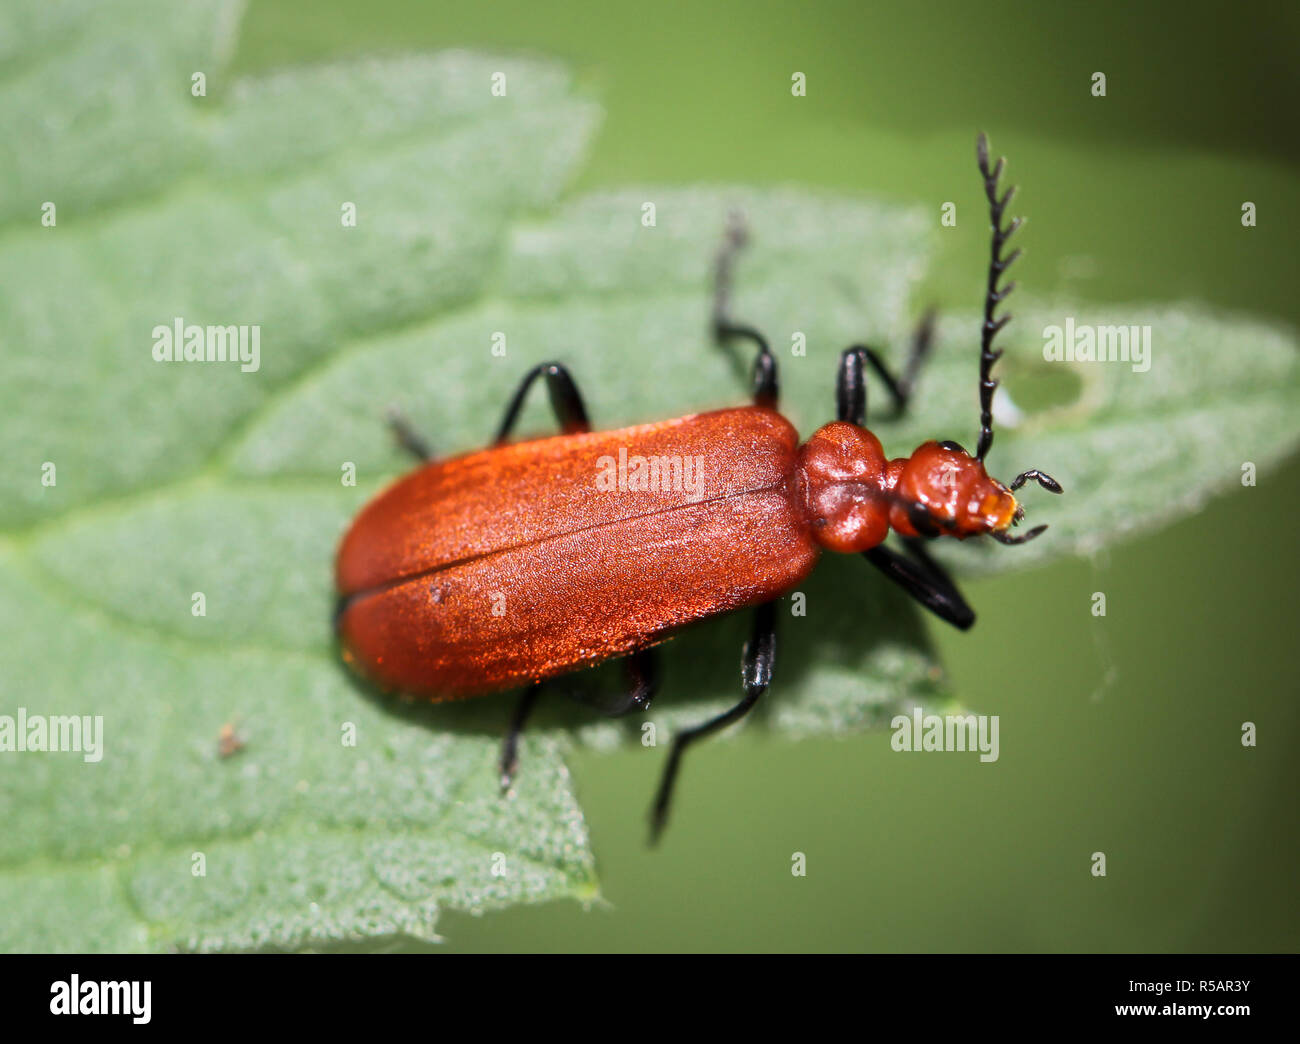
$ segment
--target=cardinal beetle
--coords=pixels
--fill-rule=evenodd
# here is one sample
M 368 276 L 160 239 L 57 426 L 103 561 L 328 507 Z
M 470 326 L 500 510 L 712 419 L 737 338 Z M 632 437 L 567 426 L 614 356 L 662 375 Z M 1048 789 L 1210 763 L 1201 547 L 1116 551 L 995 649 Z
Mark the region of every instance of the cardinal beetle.
M 964 630 L 975 617 L 950 577 L 923 549 L 928 538 L 990 536 L 1005 544 L 1024 544 L 1046 526 L 1011 535 L 1024 513 L 1013 493 L 1031 479 L 1056 494 L 1060 484 L 1034 468 L 1005 485 L 989 477 L 983 463 L 992 443 L 994 337 L 1011 317 L 994 311 L 1015 286 L 999 280 L 1020 252 L 1001 253 L 1021 221 L 1001 222 L 1014 188 L 998 196 L 1003 159 L 990 169 L 986 139 L 980 134 L 976 151 L 991 212 L 992 242 L 979 355 L 980 432 L 974 457 L 953 441 L 926 441 L 908 457 L 887 459 L 876 436 L 866 428 L 866 367 L 873 369 L 899 412 L 906 409 L 931 342 L 932 317 L 921 322 L 901 376 L 895 376 L 873 348 L 853 345 L 841 354 L 836 393 L 837 417 L 800 446 L 795 429 L 778 411 L 777 362 L 760 332 L 730 318 L 731 266 L 745 236 L 733 222 L 716 261 L 712 329 L 719 345 L 737 337 L 754 345 L 753 405 L 605 432 L 592 432 L 575 380 L 560 362 L 541 364 L 528 372 L 510 402 L 491 448 L 435 462 L 401 417 L 391 418 L 400 442 L 425 463 L 378 495 L 353 522 L 338 551 L 336 628 L 346 659 L 380 686 L 441 701 L 512 688 L 525 688 L 501 750 L 502 787 L 508 787 L 515 767 L 518 737 L 543 681 L 615 657 L 625 657 L 631 681 L 623 710 L 646 708 L 656 689 L 655 647 L 688 623 L 754 606 L 753 632 L 742 653 L 742 697 L 732 709 L 675 736 L 652 812 L 652 839 L 662 831 L 683 752 L 689 744 L 745 716 L 770 684 L 775 656 L 775 600 L 805 581 L 823 550 L 860 554 L 937 616 Z M 528 390 L 543 378 L 563 434 L 508 443 Z M 902 539 L 903 554 L 883 546 L 890 528 Z

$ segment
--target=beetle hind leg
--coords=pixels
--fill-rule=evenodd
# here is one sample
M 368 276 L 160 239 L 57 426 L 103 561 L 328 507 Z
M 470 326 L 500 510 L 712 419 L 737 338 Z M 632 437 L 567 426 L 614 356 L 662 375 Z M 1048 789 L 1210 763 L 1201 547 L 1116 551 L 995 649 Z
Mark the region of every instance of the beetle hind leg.
M 534 683 L 523 692 L 512 716 L 508 730 L 502 744 L 499 762 L 501 792 L 508 791 L 513 781 L 518 763 L 518 745 L 520 736 L 535 705 L 541 688 L 541 683 Z
M 545 380 L 552 408 L 563 432 L 567 434 L 590 431 L 590 425 L 584 402 L 570 373 L 564 365 L 557 362 L 546 362 L 533 367 L 524 377 L 510 400 L 494 441 L 494 445 L 500 445 L 506 441 L 515 427 L 527 395 L 532 385 L 540 378 Z
M 727 231 L 715 261 L 711 323 L 713 335 L 718 344 L 722 345 L 732 338 L 740 338 L 750 341 L 758 350 L 753 369 L 753 396 L 755 405 L 775 410 L 779 396 L 779 387 L 776 361 L 765 338 L 752 326 L 734 321 L 730 313 L 730 302 L 735 258 L 747 243 L 748 235 L 746 227 L 739 213 L 733 212 L 729 217 Z
M 391 405 L 386 412 L 386 420 L 399 446 L 420 461 L 425 462 L 431 459 L 432 453 L 428 442 L 411 424 L 399 407 Z
M 632 652 L 625 660 L 629 681 L 629 689 L 616 705 L 603 709 L 609 716 L 618 716 L 633 710 L 647 710 L 658 688 L 659 678 L 657 650 L 650 648 Z M 503 793 L 509 789 L 514 779 L 518 765 L 518 747 L 520 738 L 539 696 L 542 683 L 534 683 L 522 693 L 512 715 L 509 727 L 503 741 L 499 760 L 500 784 Z
M 681 732 L 675 737 L 651 813 L 651 844 L 657 843 L 667 822 L 675 783 L 684 751 L 690 744 L 727 726 L 745 716 L 753 707 L 770 684 L 775 660 L 775 602 L 768 602 L 756 608 L 751 639 L 746 645 L 742 657 L 742 681 L 744 692 L 742 699 L 732 708 L 702 724 Z

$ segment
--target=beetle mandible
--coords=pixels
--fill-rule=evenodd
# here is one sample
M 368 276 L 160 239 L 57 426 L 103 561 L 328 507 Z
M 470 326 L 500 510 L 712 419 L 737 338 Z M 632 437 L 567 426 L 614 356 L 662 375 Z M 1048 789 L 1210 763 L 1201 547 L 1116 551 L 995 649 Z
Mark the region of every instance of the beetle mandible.
M 838 371 L 835 418 L 800 446 L 795 428 L 779 413 L 777 363 L 763 335 L 730 316 L 731 269 L 745 234 L 734 221 L 716 261 L 711 331 L 720 344 L 737 338 L 754 345 L 753 405 L 605 432 L 592 432 L 575 380 L 560 362 L 530 369 L 510 401 L 491 448 L 432 462 L 425 444 L 399 417 L 392 418 L 399 440 L 425 463 L 365 505 L 342 540 L 335 563 L 339 602 L 334 623 L 347 659 L 382 687 L 441 700 L 524 687 L 501 752 L 502 787 L 508 787 L 515 769 L 518 737 L 543 681 L 615 657 L 626 657 L 631 682 L 624 709 L 646 708 L 657 686 L 655 646 L 689 623 L 741 608 L 754 607 L 753 633 L 742 654 L 742 697 L 730 710 L 675 736 L 652 810 L 652 838 L 663 830 L 681 757 L 689 744 L 738 720 L 752 708 L 772 680 L 776 646 L 774 603 L 809 576 L 822 550 L 861 554 L 930 611 L 963 630 L 975 617 L 947 572 L 924 551 L 929 538 L 989 536 L 1005 544 L 1024 544 L 1047 527 L 1012 535 L 1024 512 L 1013 493 L 1030 480 L 1057 494 L 1061 485 L 1035 468 L 1004 485 L 988 476 L 983 463 L 992 443 L 994 338 L 1011 316 L 994 312 L 1015 285 L 1000 280 L 1020 250 L 1003 257 L 1003 247 L 1021 221 L 1002 222 L 1014 188 L 998 195 L 1003 159 L 990 168 L 987 141 L 981 133 L 976 152 L 991 212 L 992 242 L 979 354 L 980 429 L 974 456 L 952 441 L 926 441 L 908 457 L 887 459 L 878 438 L 866 428 L 866 369 L 874 370 L 899 412 L 906 410 L 932 338 L 932 314 L 920 323 L 901 375 L 895 376 L 875 349 L 857 344 L 842 353 Z M 563 434 L 513 444 L 508 441 L 529 390 L 543 379 Z M 628 456 L 665 464 L 636 482 L 626 478 Z M 883 546 L 890 529 L 902 539 L 903 554 Z M 610 461 L 618 461 L 618 481 L 609 483 Z

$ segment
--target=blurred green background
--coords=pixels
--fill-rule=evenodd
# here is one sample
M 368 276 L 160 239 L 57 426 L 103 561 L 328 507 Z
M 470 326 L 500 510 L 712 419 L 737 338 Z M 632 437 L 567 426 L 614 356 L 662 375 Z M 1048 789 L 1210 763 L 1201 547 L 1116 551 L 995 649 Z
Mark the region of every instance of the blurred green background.
M 633 749 L 607 756 L 582 750 L 571 759 L 595 844 L 606 904 L 586 912 L 572 903 L 442 918 L 447 950 L 1018 950 L 1295 951 L 1300 937 L 1295 749 L 1300 737 L 1295 658 L 1300 463 L 1294 458 L 1249 489 L 1230 491 L 1190 519 L 1097 556 L 965 585 L 981 621 L 968 635 L 933 628 L 955 690 L 970 707 L 1002 716 L 1002 758 L 992 767 L 967 757 L 908 757 L 889 750 L 889 732 L 789 743 L 753 731 L 689 758 L 672 829 L 658 852 L 644 848 L 644 817 L 659 767 Z M 1034 295 L 1094 302 L 1193 300 L 1300 325 L 1296 261 L 1300 7 L 1096 2 L 1074 10 L 1035 3 L 662 3 L 651 5 L 415 2 L 411 0 L 252 0 L 235 63 L 245 73 L 344 55 L 469 46 L 558 57 L 570 63 L 608 113 L 578 187 L 711 181 L 808 184 L 932 207 L 976 190 L 972 142 L 984 128 L 1022 188 L 1018 206 L 1031 217 L 1016 278 Z M 985 237 L 943 236 L 926 300 L 951 309 L 979 304 Z M 1240 227 L 1242 201 L 1258 204 L 1258 228 Z M 1090 594 L 1107 592 L 1108 617 L 1090 617 Z M 1090 876 L 1091 852 L 1107 853 L 1108 877 Z M 1258 724 L 1258 748 L 1240 746 L 1244 720 Z M 790 74 L 807 74 L 807 98 L 791 98 Z M 790 875 L 792 852 L 807 853 L 808 877 Z M 1107 97 L 1090 95 L 1092 72 L 1107 73 Z M 617 418 L 619 404 L 604 396 L 599 416 Z

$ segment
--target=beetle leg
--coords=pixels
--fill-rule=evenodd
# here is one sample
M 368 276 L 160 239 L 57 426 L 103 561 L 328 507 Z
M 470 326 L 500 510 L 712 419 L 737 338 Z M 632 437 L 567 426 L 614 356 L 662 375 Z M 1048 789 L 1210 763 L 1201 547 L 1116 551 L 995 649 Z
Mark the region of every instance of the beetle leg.
M 400 409 L 395 404 L 387 409 L 386 418 L 397 442 L 404 449 L 422 462 L 430 460 L 432 455 L 428 442 L 414 429 Z
M 742 684 L 745 692 L 740 702 L 725 712 L 698 726 L 682 731 L 675 737 L 651 813 L 651 844 L 656 842 L 666 824 L 676 778 L 683 753 L 689 744 L 723 728 L 747 714 L 770 684 L 775 658 L 775 602 L 769 602 L 756 607 L 751 639 L 745 646 L 742 657 Z
M 836 417 L 838 421 L 854 424 L 860 427 L 865 426 L 867 399 L 864 365 L 866 349 L 857 346 L 845 350 L 842 354 L 836 385 Z
M 505 442 L 515 425 L 530 387 L 540 377 L 544 377 L 552 408 L 563 432 L 569 434 L 590 431 L 590 424 L 582 398 L 571 375 L 565 366 L 555 361 L 537 365 L 528 371 L 515 392 L 508 406 L 493 444 L 499 445 Z
M 933 341 L 935 313 L 931 310 L 925 314 L 914 332 L 910 351 L 902 375 L 896 378 L 877 351 L 869 346 L 854 345 L 842 353 L 840 371 L 837 383 L 837 419 L 863 426 L 866 421 L 866 396 L 864 364 L 869 364 L 879 377 L 893 401 L 896 413 L 900 415 L 906 411 L 921 369 L 929 355 Z
M 534 683 L 523 692 L 512 716 L 508 730 L 503 742 L 499 761 L 501 790 L 505 792 L 511 785 L 517 766 L 518 741 L 526 722 L 536 703 L 541 687 L 541 683 Z
M 629 652 L 621 661 L 626 677 L 626 686 L 614 692 L 603 686 L 593 691 L 592 687 L 576 686 L 571 693 L 576 700 L 609 718 L 620 717 L 634 711 L 647 711 L 659 688 L 659 669 L 658 648 L 650 647 Z
M 724 320 L 715 320 L 714 326 L 715 336 L 720 343 L 731 337 L 742 337 L 753 341 L 758 348 L 753 370 L 752 387 L 753 400 L 756 406 L 772 409 L 777 409 L 779 397 L 779 385 L 776 362 L 765 339 L 758 331 L 749 326 Z
M 651 701 L 658 691 L 659 681 L 659 667 L 657 649 L 649 648 L 632 652 L 625 660 L 630 687 L 628 691 L 617 705 L 604 711 L 610 716 L 619 716 L 634 710 L 644 711 L 649 708 Z
M 779 397 L 779 385 L 776 361 L 765 338 L 753 327 L 733 320 L 730 313 L 730 298 L 732 286 L 732 272 L 736 255 L 747 243 L 748 233 L 742 217 L 736 211 L 730 215 L 724 240 L 715 260 L 711 324 L 714 338 L 721 345 L 733 337 L 740 337 L 753 343 L 758 350 L 753 369 L 753 396 L 755 405 L 775 410 Z
M 975 615 L 943 567 L 925 551 L 922 541 L 911 538 L 904 543 L 912 558 L 900 555 L 881 545 L 864 552 L 864 557 L 930 611 L 962 630 L 966 630 L 974 623 Z

